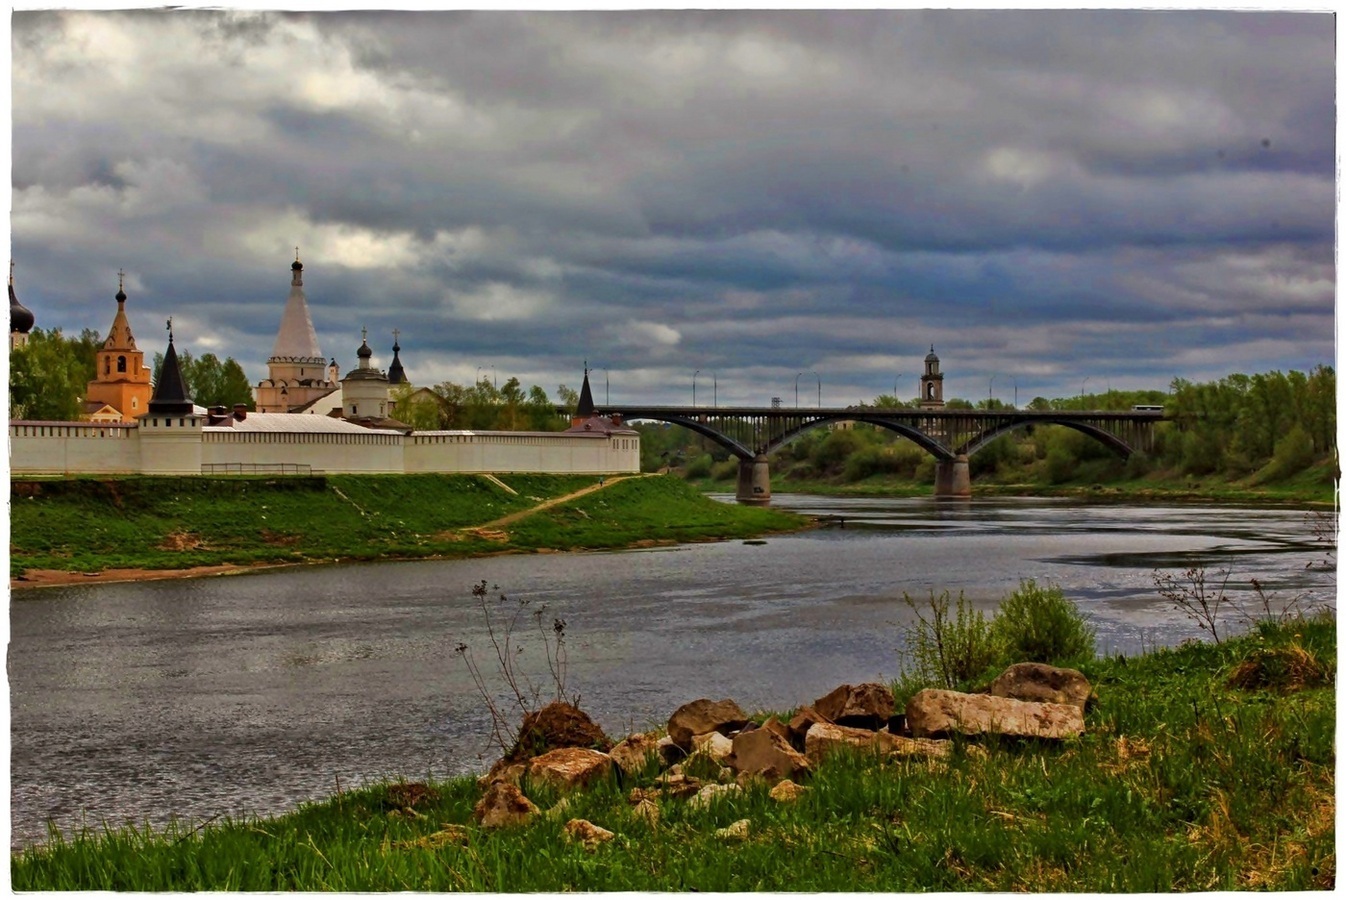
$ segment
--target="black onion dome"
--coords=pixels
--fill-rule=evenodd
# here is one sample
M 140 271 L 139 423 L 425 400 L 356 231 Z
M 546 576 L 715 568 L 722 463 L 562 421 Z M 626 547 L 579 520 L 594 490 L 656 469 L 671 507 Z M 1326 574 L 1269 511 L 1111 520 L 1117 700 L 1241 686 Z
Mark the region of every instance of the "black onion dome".
M 405 374 L 404 368 L 400 360 L 400 344 L 395 340 L 393 347 L 394 356 L 387 373 L 389 384 L 401 384 L 407 381 Z
M 302 263 L 297 259 L 292 263 L 291 270 L 297 272 L 302 271 L 303 267 Z
M 15 293 L 13 285 L 9 284 L 11 331 L 25 334 L 29 333 L 35 323 L 35 315 L 20 303 Z
M 369 347 L 366 340 L 357 351 L 356 356 L 361 359 L 367 359 L 372 357 L 372 351 Z
M 124 290 L 120 289 L 115 296 L 115 299 L 120 303 L 126 301 L 127 297 Z

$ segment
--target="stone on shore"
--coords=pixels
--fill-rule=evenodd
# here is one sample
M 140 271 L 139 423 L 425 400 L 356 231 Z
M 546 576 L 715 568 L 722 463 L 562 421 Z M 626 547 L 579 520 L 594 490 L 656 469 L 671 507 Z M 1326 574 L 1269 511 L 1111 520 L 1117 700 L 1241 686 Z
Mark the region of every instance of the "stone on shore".
M 580 748 L 560 748 L 536 757 L 529 762 L 528 777 L 536 782 L 549 784 L 563 791 L 585 786 L 611 773 L 614 765 L 613 760 L 606 754 L 595 750 Z
M 1092 692 L 1092 687 L 1083 674 L 1074 669 L 1056 667 L 1041 663 L 1027 662 L 1011 665 L 991 683 L 990 693 L 995 696 L 1033 702 L 1042 702 L 1073 705 L 1083 710 Z
M 751 824 L 749 819 L 741 819 L 724 828 L 718 829 L 715 833 L 715 837 L 727 841 L 738 842 L 747 840 L 750 835 L 750 826 Z
M 732 767 L 740 774 L 757 775 L 772 783 L 792 776 L 796 773 L 808 774 L 811 770 L 809 760 L 793 748 L 786 738 L 776 731 L 766 728 L 759 728 L 753 731 L 739 733 L 733 740 Z
M 692 748 L 692 739 L 695 735 L 706 734 L 714 731 L 727 735 L 742 728 L 749 719 L 732 699 L 714 701 L 702 698 L 683 705 L 674 712 L 668 721 L 668 733 L 674 743 L 684 751 L 689 753 Z
M 789 779 L 778 782 L 770 791 L 769 795 L 774 801 L 782 803 L 797 801 L 809 788 L 799 785 Z
M 608 841 L 616 836 L 613 832 L 594 824 L 586 819 L 575 818 L 570 820 L 564 825 L 563 833 L 566 840 L 572 843 L 580 843 L 588 852 L 594 852 L 600 844 Z
M 525 715 L 515 745 L 505 757 L 513 761 L 521 761 L 557 748 L 587 748 L 605 751 L 613 745 L 596 723 L 584 712 L 571 704 L 560 702 L 554 702 Z
M 843 684 L 813 703 L 813 709 L 822 717 L 835 724 L 850 727 L 866 728 L 874 732 L 884 726 L 893 713 L 894 699 L 891 690 L 885 685 L 877 683 L 864 683 L 857 685 Z
M 1077 707 L 1065 704 L 1028 702 L 984 694 L 966 694 L 947 690 L 925 689 L 916 694 L 907 704 L 906 713 L 908 726 L 915 737 L 933 737 L 956 733 L 970 736 L 988 734 L 1059 740 L 1080 735 L 1084 729 L 1082 710 Z
M 539 813 L 538 808 L 524 796 L 516 785 L 501 781 L 490 785 L 482 798 L 475 806 L 473 812 L 474 820 L 482 827 L 488 829 L 517 826 L 525 824 Z
M 653 733 L 632 734 L 611 748 L 608 754 L 622 771 L 629 774 L 640 773 L 654 761 L 660 759 L 659 746 L 660 737 Z
M 733 754 L 733 740 L 718 732 L 711 732 L 707 734 L 695 735 L 692 739 L 694 752 L 705 754 L 718 763 L 722 763 Z
M 806 735 L 811 726 L 820 722 L 832 723 L 810 706 L 807 706 L 798 710 L 788 723 L 788 728 L 790 732 L 791 743 L 798 749 L 803 749 Z

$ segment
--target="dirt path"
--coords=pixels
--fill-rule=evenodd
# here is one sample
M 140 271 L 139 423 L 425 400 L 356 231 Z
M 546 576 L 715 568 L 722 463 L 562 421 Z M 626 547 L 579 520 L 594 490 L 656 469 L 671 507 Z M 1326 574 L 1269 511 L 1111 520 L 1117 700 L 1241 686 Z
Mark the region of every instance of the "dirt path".
M 510 514 L 492 521 L 462 528 L 462 532 L 473 532 L 483 530 L 497 531 L 503 527 L 544 510 L 606 488 L 633 477 L 649 477 L 643 474 L 626 476 L 608 477 L 598 483 L 571 493 L 545 501 L 531 508 Z

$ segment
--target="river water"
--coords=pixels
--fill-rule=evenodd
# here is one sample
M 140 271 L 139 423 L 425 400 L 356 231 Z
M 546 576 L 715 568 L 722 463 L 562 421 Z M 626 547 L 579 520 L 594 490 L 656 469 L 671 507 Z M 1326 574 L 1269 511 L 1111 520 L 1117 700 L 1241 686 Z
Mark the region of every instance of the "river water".
M 287 569 L 230 577 L 47 589 L 13 595 L 8 663 L 11 711 L 12 847 L 41 842 L 51 822 L 68 834 L 77 827 L 278 813 L 352 785 L 387 777 L 439 777 L 484 769 L 497 754 L 489 745 L 490 718 L 455 646 L 466 642 L 494 690 L 500 687 L 473 584 L 485 580 L 496 615 L 526 605 L 567 621 L 568 686 L 611 735 L 660 724 L 682 701 L 732 695 L 743 707 L 785 709 L 813 700 L 840 683 L 896 677 L 903 627 L 912 618 L 901 597 L 949 589 L 988 611 L 1024 577 L 1060 584 L 1096 626 L 1100 651 L 1133 653 L 1199 635 L 1196 627 L 1155 595 L 1152 572 L 1196 565 L 1231 569 L 1230 590 L 1247 599 L 1247 579 L 1257 576 L 1277 597 L 1335 607 L 1336 577 L 1304 511 L 1206 506 L 1091 505 L 1038 499 L 939 503 L 922 499 L 839 499 L 776 495 L 775 506 L 844 518 L 846 525 L 767 539 L 626 552 L 558 554 Z M 524 629 L 523 666 L 549 686 L 538 632 Z

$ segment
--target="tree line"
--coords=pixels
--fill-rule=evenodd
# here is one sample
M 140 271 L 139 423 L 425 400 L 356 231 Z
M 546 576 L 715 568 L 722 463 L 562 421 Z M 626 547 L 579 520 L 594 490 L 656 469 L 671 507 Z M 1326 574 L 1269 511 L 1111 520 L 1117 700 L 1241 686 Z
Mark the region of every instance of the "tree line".
M 483 379 L 467 386 L 446 381 L 427 389 L 414 389 L 406 384 L 393 390 L 393 417 L 417 430 L 545 431 L 559 431 L 569 426 L 569 421 L 556 413 L 556 405 L 541 386 L 534 385 L 525 391 L 519 379 L 512 376 L 499 388 L 490 380 Z M 560 404 L 574 409 L 578 403 L 578 393 L 564 385 L 559 385 Z

